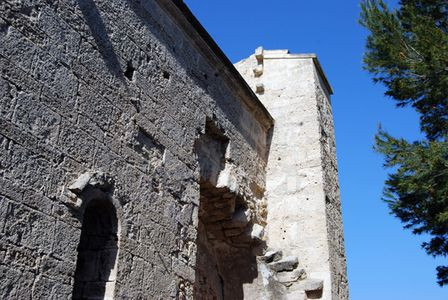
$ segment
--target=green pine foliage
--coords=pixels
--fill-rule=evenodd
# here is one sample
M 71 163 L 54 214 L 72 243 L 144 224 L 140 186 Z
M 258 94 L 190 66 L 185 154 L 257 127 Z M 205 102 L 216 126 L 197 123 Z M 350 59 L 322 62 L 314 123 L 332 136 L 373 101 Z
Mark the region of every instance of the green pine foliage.
M 390 10 L 382 0 L 365 0 L 361 5 L 361 15 L 360 22 L 370 33 L 367 39 L 364 61 L 364 68 L 373 75 L 373 81 L 383 83 L 386 87 L 386 95 L 391 97 L 399 107 L 411 106 L 420 114 L 420 127 L 427 139 L 411 143 L 403 139 L 394 138 L 381 129 L 375 138 L 375 149 L 385 156 L 385 166 L 393 170 L 386 182 L 384 200 L 388 203 L 391 213 L 403 222 L 405 228 L 410 229 L 416 234 L 426 233 L 431 236 L 430 241 L 423 243 L 423 247 L 429 255 L 446 257 L 448 253 L 448 0 L 400 0 L 398 10 Z M 448 285 L 448 266 L 439 266 L 437 270 L 438 282 L 441 286 Z

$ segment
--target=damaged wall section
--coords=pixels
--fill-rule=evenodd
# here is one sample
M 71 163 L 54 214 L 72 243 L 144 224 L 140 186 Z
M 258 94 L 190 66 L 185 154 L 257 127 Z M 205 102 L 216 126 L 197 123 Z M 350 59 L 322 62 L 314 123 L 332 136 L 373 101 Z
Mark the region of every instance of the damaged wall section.
M 235 167 L 232 162 L 230 155 L 231 151 L 231 144 L 222 129 L 218 128 L 211 120 L 207 120 L 205 131 L 198 140 L 195 147 L 198 158 L 200 170 L 200 194 L 199 219 L 197 243 L 195 297 L 199 299 L 244 299 L 243 284 L 252 282 L 258 276 L 256 254 L 262 250 L 262 243 L 263 227 L 255 220 L 256 213 L 249 208 L 244 195 L 239 194 L 238 183 L 233 172 Z

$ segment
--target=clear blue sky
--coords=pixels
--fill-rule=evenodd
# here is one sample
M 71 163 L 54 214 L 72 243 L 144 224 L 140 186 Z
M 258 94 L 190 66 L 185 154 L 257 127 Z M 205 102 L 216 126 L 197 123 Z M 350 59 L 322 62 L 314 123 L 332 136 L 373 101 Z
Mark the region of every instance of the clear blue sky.
M 236 62 L 252 54 L 257 46 L 262 46 L 266 49 L 288 49 L 293 53 L 316 53 L 335 92 L 332 100 L 335 123 L 345 234 L 351 300 L 419 300 L 424 299 L 441 300 L 448 299 L 448 288 L 440 288 L 436 283 L 435 266 L 445 262 L 428 257 L 420 247 L 423 238 L 414 236 L 408 231 L 403 230 L 400 222 L 388 213 L 387 207 L 381 200 L 383 185 L 387 172 L 382 166 L 382 157 L 372 151 L 373 139 L 379 123 L 393 135 L 413 139 L 419 138 L 418 117 L 412 110 L 396 109 L 391 99 L 383 97 L 383 87 L 372 83 L 370 75 L 361 69 L 366 32 L 357 22 L 359 11 L 359 0 L 336 1 L 332 0 L 314 1 L 290 0 L 261 1 L 247 0 L 208 1 L 200 0 L 185 0 L 187 4 L 232 62 Z M 392 5 L 397 1 L 389 1 Z

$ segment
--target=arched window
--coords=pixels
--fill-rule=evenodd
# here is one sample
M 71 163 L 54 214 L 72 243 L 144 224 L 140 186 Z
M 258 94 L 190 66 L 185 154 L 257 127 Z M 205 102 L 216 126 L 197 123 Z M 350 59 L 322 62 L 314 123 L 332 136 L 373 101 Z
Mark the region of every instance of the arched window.
M 81 236 L 78 248 L 78 253 L 73 294 L 73 299 L 113 299 L 116 276 L 118 251 L 118 223 L 116 210 L 112 203 L 108 200 L 104 199 L 94 199 L 90 201 L 85 209 L 83 217 Z

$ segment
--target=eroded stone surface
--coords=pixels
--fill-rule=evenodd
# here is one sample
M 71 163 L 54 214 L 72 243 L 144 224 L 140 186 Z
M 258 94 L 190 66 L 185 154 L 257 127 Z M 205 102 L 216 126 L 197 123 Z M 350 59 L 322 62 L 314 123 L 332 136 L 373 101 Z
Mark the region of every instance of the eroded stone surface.
M 277 261 L 270 263 L 269 262 L 269 267 L 273 270 L 278 272 L 287 271 L 291 271 L 295 269 L 298 265 L 298 258 L 294 256 L 289 256 L 281 259 Z
M 279 250 L 268 250 L 264 255 L 264 259 L 267 263 L 279 261 L 283 256 L 283 251 Z
M 305 291 L 292 291 L 286 296 L 285 300 L 306 300 L 308 299 L 307 295 Z
M 323 291 L 313 297 L 319 299 L 348 299 L 348 291 L 342 221 L 339 192 L 333 122 L 330 98 L 332 91 L 315 55 L 311 54 L 290 54 L 288 50 L 265 50 L 258 48 L 252 56 L 239 62 L 235 66 L 276 120 L 272 136 L 266 175 L 267 223 L 265 230 L 266 243 L 269 248 L 284 250 L 284 254 L 299 257 L 301 265 L 310 277 L 324 280 Z M 262 67 L 262 75 L 253 71 Z
M 330 290 L 340 289 L 339 299 L 346 299 L 345 268 L 331 110 L 328 87 L 307 57 L 273 66 L 272 61 L 288 54 L 284 51 L 269 51 L 258 48 L 255 55 L 239 67 L 253 91 L 243 82 L 235 69 L 195 23 L 181 1 L 93 0 L 78 1 L 4 0 L 0 5 L 0 299 L 63 299 L 89 297 L 128 299 L 307 299 L 303 290 L 293 290 L 289 283 L 314 292 L 299 271 L 304 268 L 311 277 L 323 279 L 323 293 L 309 297 L 329 299 Z M 105 217 L 90 217 L 89 203 L 102 200 L 115 214 L 116 224 Z M 271 116 L 253 93 L 258 95 L 276 118 L 276 128 Z M 100 214 L 108 209 L 95 206 Z M 265 253 L 268 247 L 277 250 L 273 253 Z M 104 220 L 91 227 L 92 220 Z M 292 91 L 289 87 L 291 83 L 298 84 Z
M 308 278 L 294 284 L 291 289 L 294 290 L 303 290 L 306 292 L 312 292 L 321 291 L 323 288 L 323 280 L 317 279 Z
M 75 1 L 5 0 L 0 5 L 0 299 L 67 299 L 72 298 L 85 201 L 83 191 L 95 186 L 101 189 L 101 182 L 93 183 L 87 174 L 100 171 L 113 177 L 111 202 L 117 210 L 119 247 L 114 294 L 116 299 L 192 299 L 194 282 L 201 280 L 195 273 L 199 261 L 197 234 L 201 204 L 210 205 L 209 216 L 211 220 L 231 221 L 232 214 L 243 205 L 250 210 L 253 223 L 263 223 L 261 208 L 268 133 L 273 121 L 250 90 L 235 76 L 236 70 L 208 47 L 207 42 L 172 1 L 97 0 Z M 199 164 L 195 151 L 201 135 L 206 131 L 208 119 L 227 137 L 224 156 L 229 168 L 215 174 L 212 165 L 209 171 L 224 192 L 204 203 L 201 194 Z M 102 282 L 82 282 L 93 292 L 111 296 L 110 283 L 104 284 L 107 276 L 103 274 Z M 247 242 L 238 241 L 237 245 L 249 248 L 253 240 L 249 233 Z M 220 141 L 209 149 L 211 155 L 222 150 Z
M 296 269 L 289 272 L 279 272 L 275 275 L 277 276 L 279 282 L 284 283 L 290 283 L 295 282 L 302 279 L 305 279 L 306 275 L 306 271 L 302 268 L 300 269 Z

